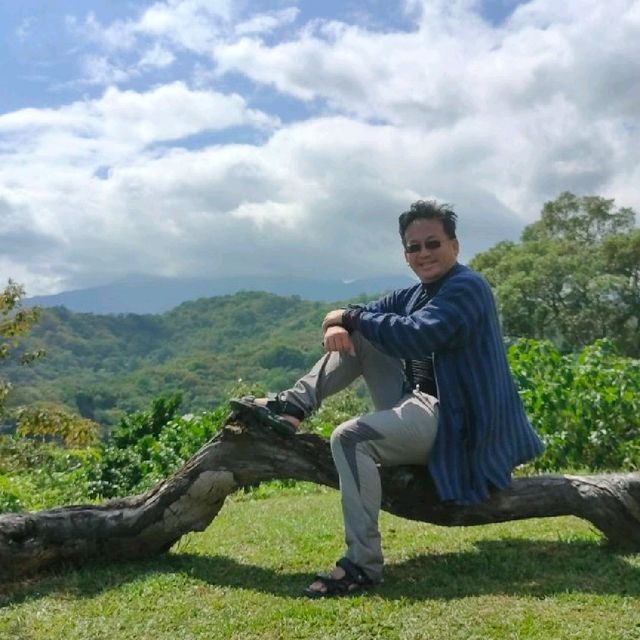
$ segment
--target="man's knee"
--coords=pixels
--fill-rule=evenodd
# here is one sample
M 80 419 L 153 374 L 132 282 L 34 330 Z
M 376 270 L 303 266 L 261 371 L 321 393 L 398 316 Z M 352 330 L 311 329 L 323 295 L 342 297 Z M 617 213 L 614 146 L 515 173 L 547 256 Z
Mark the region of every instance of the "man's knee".
M 362 416 L 348 420 L 341 424 L 332 432 L 330 441 L 331 449 L 334 454 L 337 449 L 355 449 L 356 446 L 360 445 L 360 450 L 367 449 L 366 444 L 371 441 L 380 440 L 384 437 L 372 427 L 366 423 Z
M 335 452 L 337 448 L 341 448 L 344 444 L 345 440 L 349 438 L 349 430 L 352 425 L 356 422 L 356 419 L 351 419 L 342 423 L 335 428 L 331 434 L 330 439 L 330 444 L 332 452 Z

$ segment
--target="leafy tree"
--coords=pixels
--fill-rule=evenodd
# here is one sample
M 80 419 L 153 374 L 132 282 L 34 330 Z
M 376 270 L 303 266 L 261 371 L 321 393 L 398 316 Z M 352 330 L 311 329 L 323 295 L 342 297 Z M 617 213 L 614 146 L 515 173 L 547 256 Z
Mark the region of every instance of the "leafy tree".
M 61 407 L 55 406 L 44 406 L 22 407 L 17 410 L 17 434 L 21 436 L 34 437 L 39 437 L 44 440 L 51 439 L 57 440 L 67 447 L 87 447 L 96 445 L 98 441 L 100 428 L 98 424 L 88 419 L 72 414 Z
M 11 280 L 9 280 L 7 285 L 0 294 L 0 361 L 8 358 L 11 351 L 19 344 L 19 338 L 29 332 L 40 316 L 40 310 L 36 308 L 27 309 L 23 308 L 22 300 L 24 296 L 24 288 Z M 0 415 L 4 410 L 7 396 L 11 388 L 11 384 L 6 380 L 0 378 Z M 43 350 L 36 350 L 31 352 L 24 352 L 20 359 L 22 364 L 28 364 L 43 354 Z
M 622 208 L 615 210 L 614 199 L 606 199 L 599 196 L 577 196 L 569 192 L 563 192 L 557 199 L 544 204 L 540 220 L 527 227 L 522 234 L 522 241 L 551 240 L 566 240 L 583 244 L 592 244 L 610 236 L 631 231 L 634 227 L 635 213 L 631 208 Z
M 152 403 L 151 409 L 122 417 L 118 426 L 112 431 L 111 440 L 117 448 L 126 448 L 131 445 L 135 445 L 147 437 L 157 439 L 163 428 L 176 414 L 178 409 L 182 402 L 182 395 L 178 393 L 168 397 L 162 396 L 155 399 Z
M 544 204 L 540 220 L 525 228 L 520 243 L 502 242 L 471 260 L 471 265 L 486 276 L 495 289 L 505 331 L 510 336 L 551 340 L 565 351 L 576 350 L 601 338 L 610 339 L 623 355 L 640 356 L 639 326 L 640 322 L 640 229 L 635 227 L 635 212 L 628 208 L 616 208 L 613 200 L 595 196 L 580 197 L 565 191 L 555 200 Z

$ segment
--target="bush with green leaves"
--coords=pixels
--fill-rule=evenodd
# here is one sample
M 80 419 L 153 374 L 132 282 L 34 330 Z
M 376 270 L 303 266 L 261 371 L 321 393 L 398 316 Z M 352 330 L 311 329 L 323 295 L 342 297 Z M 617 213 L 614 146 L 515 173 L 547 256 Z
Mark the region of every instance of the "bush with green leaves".
M 170 396 L 161 396 L 153 401 L 150 409 L 124 416 L 113 431 L 107 444 L 102 447 L 100 460 L 93 470 L 90 485 L 90 494 L 94 497 L 115 497 L 142 491 L 174 472 L 219 430 L 228 412 L 227 406 L 221 406 L 212 411 L 181 416 L 177 414 L 182 399 L 180 393 Z
M 0 513 L 11 512 L 18 512 L 24 509 L 19 493 L 16 488 L 15 483 L 11 477 L 0 474 Z
M 66 504 L 86 502 L 88 498 L 90 472 L 99 460 L 99 451 L 93 447 L 75 448 L 62 447 L 52 442 L 44 442 L 15 435 L 0 436 L 0 512 L 43 509 Z
M 557 471 L 565 469 L 583 470 L 631 470 L 640 467 L 640 360 L 619 356 L 610 340 L 598 340 L 577 354 L 562 355 L 550 342 L 522 339 L 509 348 L 509 360 L 528 415 L 545 442 L 547 451 L 533 464 L 538 470 Z

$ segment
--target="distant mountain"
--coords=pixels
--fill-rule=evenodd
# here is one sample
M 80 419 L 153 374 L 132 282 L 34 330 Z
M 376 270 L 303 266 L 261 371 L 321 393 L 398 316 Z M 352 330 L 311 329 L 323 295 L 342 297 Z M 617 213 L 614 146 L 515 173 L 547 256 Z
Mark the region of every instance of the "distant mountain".
M 283 296 L 297 295 L 306 300 L 324 302 L 330 302 L 351 299 L 362 294 L 374 295 L 389 290 L 412 285 L 416 280 L 408 276 L 398 275 L 361 279 L 345 282 L 334 280 L 315 280 L 291 277 L 234 277 L 218 279 L 190 278 L 169 278 L 149 276 L 131 276 L 107 285 L 65 292 L 53 295 L 35 296 L 25 301 L 28 306 L 38 305 L 45 307 L 63 306 L 72 311 L 102 314 L 133 313 L 138 314 L 154 314 L 163 313 L 186 301 L 207 297 L 233 294 L 240 291 L 262 291 Z

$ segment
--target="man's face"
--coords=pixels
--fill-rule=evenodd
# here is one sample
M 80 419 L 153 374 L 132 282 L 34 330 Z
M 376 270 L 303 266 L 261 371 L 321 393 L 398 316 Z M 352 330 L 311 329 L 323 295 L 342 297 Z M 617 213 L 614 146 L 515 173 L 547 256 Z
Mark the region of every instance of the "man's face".
M 436 219 L 416 219 L 408 226 L 404 236 L 405 242 L 405 257 L 410 267 L 423 283 L 430 283 L 436 281 L 445 275 L 456 263 L 459 250 L 458 240 L 449 238 L 445 232 L 441 221 Z M 440 243 L 438 248 L 426 248 L 425 243 L 434 245 Z M 406 250 L 419 245 L 419 251 L 410 251 Z

